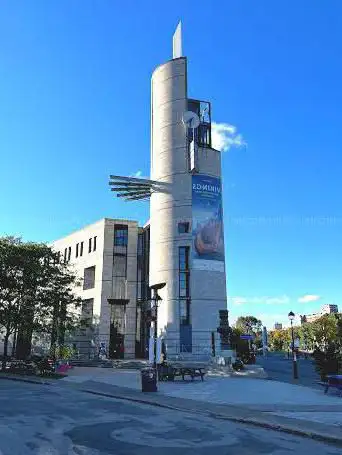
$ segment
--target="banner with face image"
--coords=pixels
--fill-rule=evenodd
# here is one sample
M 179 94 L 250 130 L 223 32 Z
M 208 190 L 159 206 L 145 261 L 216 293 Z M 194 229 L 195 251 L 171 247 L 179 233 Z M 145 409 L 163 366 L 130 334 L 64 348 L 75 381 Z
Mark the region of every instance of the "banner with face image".
M 199 270 L 207 270 L 224 272 L 224 246 L 222 201 L 221 182 L 219 178 L 196 174 L 192 176 L 192 236 L 193 240 L 192 257 L 192 268 Z

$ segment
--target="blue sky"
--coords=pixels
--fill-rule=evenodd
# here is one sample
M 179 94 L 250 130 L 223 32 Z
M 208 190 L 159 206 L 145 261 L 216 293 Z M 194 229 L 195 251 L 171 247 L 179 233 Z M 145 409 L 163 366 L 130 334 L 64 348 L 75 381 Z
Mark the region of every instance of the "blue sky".
M 277 0 L 228 0 L 202 3 L 195 8 L 193 2 L 58 0 L 54 1 L 14 2 L 0 0 L 0 195 L 0 234 L 18 234 L 29 240 L 50 241 L 105 216 L 135 218 L 143 222 L 148 219 L 148 203 L 127 204 L 113 198 L 108 188 L 108 174 L 128 175 L 138 172 L 149 176 L 150 75 L 156 66 L 171 57 L 171 37 L 179 19 L 183 20 L 184 54 L 189 58 L 189 96 L 212 100 L 213 119 L 219 126 L 216 132 L 223 148 L 223 171 L 227 282 L 231 321 L 241 314 L 257 314 L 269 327 L 276 321 L 284 322 L 290 309 L 299 314 L 318 310 L 323 303 L 336 303 L 341 305 L 342 233 L 342 162 L 340 140 L 342 109 L 342 3 L 338 0 Z M 235 126 L 224 131 L 222 123 Z

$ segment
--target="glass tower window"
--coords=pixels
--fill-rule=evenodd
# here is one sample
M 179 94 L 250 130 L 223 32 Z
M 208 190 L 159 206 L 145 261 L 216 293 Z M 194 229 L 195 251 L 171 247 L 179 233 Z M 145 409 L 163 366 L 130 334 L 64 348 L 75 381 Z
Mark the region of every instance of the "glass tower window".
M 189 261 L 190 249 L 187 245 L 183 247 L 179 247 L 179 294 L 180 316 L 180 325 L 190 325 L 190 272 Z
M 117 246 L 127 246 L 128 242 L 128 226 L 115 226 L 114 235 L 114 245 Z

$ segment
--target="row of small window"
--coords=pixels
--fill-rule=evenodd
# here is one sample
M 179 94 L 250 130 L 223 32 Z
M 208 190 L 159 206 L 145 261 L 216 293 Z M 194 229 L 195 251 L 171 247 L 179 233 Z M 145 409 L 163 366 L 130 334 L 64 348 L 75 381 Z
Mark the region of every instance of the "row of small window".
M 88 253 L 90 253 L 96 251 L 97 241 L 97 236 L 92 237 L 94 238 L 89 238 L 88 243 Z M 75 257 L 78 258 L 79 256 L 83 256 L 84 247 L 84 243 L 83 241 L 81 242 L 76 244 L 76 246 Z M 71 260 L 72 247 L 69 247 L 64 249 L 64 261 L 66 262 Z
M 90 253 L 96 251 L 97 241 L 97 236 L 96 236 L 92 238 L 89 238 L 88 243 L 88 253 Z M 76 244 L 76 252 L 75 257 L 83 256 L 84 243 L 83 241 L 81 242 Z

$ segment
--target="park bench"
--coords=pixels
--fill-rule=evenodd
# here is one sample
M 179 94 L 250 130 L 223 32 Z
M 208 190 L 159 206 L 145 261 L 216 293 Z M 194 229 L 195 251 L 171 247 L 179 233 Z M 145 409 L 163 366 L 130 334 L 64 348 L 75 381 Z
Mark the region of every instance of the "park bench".
M 330 387 L 335 388 L 341 392 L 341 396 L 342 394 L 342 375 L 328 375 L 327 377 L 327 381 L 325 382 L 320 382 L 317 384 L 324 386 L 325 388 L 324 393 L 327 394 Z

